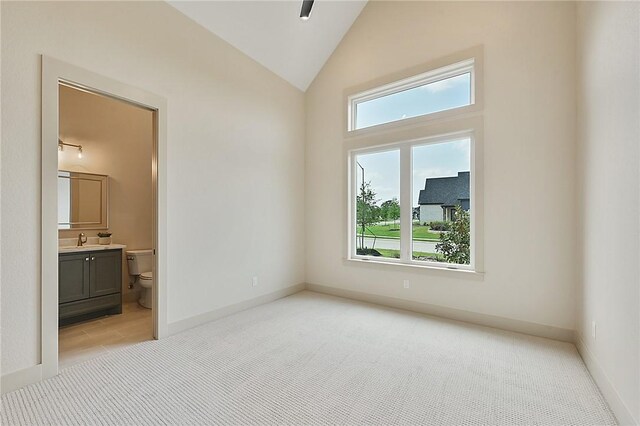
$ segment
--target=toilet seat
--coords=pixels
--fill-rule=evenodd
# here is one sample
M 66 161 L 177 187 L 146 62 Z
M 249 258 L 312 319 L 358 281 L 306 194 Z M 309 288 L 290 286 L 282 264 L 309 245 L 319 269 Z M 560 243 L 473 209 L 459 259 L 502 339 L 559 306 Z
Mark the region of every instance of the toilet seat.
M 153 273 L 151 272 L 144 272 L 140 274 L 140 279 L 143 280 L 152 280 L 153 278 Z

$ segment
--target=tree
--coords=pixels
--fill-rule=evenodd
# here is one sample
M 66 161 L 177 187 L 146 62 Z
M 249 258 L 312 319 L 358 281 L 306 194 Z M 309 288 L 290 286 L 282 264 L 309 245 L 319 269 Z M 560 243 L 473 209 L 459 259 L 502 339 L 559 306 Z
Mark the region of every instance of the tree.
M 400 218 L 400 206 L 397 198 L 394 197 L 390 200 L 385 201 L 380 207 L 381 213 L 381 217 L 385 220 L 393 220 L 395 226 L 395 221 Z
M 455 213 L 455 220 L 451 225 L 451 231 L 440 233 L 440 242 L 436 244 L 436 251 L 442 253 L 446 261 L 450 263 L 465 264 L 470 264 L 470 223 L 469 212 L 464 210 L 460 206 L 456 206 Z
M 357 223 L 361 231 L 360 240 L 360 246 L 363 250 L 365 247 L 365 233 L 367 226 L 368 226 L 376 222 L 379 217 L 379 208 L 376 204 L 377 200 L 375 199 L 376 195 L 374 191 L 371 188 L 371 182 L 363 182 L 360 187 L 360 191 L 357 197 Z

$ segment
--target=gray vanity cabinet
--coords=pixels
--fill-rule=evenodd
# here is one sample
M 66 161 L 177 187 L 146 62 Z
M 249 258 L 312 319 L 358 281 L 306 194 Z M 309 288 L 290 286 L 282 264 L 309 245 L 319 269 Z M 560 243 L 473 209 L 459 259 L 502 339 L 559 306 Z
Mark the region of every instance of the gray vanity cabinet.
M 92 253 L 90 259 L 90 279 L 89 288 L 91 297 L 103 296 L 121 291 L 122 269 L 121 271 L 122 257 L 121 250 Z
M 90 298 L 89 284 L 90 278 L 90 258 L 88 253 L 61 255 L 59 257 L 59 303 L 63 303 Z
M 112 250 L 88 251 L 77 253 L 59 253 L 59 321 L 62 325 L 103 315 L 118 314 L 122 312 L 121 288 L 122 284 L 122 249 Z

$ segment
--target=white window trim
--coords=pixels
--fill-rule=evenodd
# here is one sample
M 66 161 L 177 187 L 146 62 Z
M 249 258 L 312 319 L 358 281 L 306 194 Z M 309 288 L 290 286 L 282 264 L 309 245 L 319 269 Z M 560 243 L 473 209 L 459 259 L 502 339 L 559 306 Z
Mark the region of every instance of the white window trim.
M 347 96 L 348 133 L 366 130 L 372 128 L 377 128 L 409 120 L 422 119 L 433 117 L 440 117 L 444 115 L 458 114 L 461 111 L 474 106 L 476 102 L 476 75 L 475 58 L 471 58 L 435 69 L 400 80 Z M 428 84 L 462 75 L 467 73 L 470 74 L 470 104 L 431 113 L 423 114 L 413 117 L 391 121 L 361 128 L 356 128 L 357 118 L 357 105 L 361 103 L 398 93 Z
M 344 139 L 343 154 L 347 164 L 343 185 L 346 201 L 344 214 L 347 221 L 343 235 L 344 258 L 346 262 L 374 267 L 418 269 L 435 273 L 475 275 L 482 276 L 484 271 L 484 133 L 482 112 L 484 105 L 483 68 L 484 58 L 482 46 L 476 46 L 469 49 L 416 66 L 345 90 L 344 95 L 343 133 Z M 471 179 L 470 183 L 471 231 L 471 263 L 463 268 L 448 263 L 416 261 L 404 262 L 400 259 L 360 256 L 355 256 L 355 190 L 352 173 L 354 154 L 360 153 L 386 150 L 404 145 L 408 147 L 420 141 L 450 140 L 465 134 L 471 135 Z M 352 120 L 351 112 L 352 102 L 359 95 L 377 93 L 381 90 L 392 87 L 399 82 L 409 82 L 413 77 L 426 75 L 430 72 L 441 71 L 449 66 L 455 67 L 473 58 L 472 91 L 472 104 L 466 106 L 350 131 Z M 401 211 L 411 216 L 412 168 L 411 156 L 401 154 Z M 410 216 L 404 218 L 405 223 L 401 223 L 401 235 L 404 245 L 405 259 L 411 248 Z
M 478 172 L 478 153 L 479 129 L 474 128 L 385 144 L 352 149 L 348 150 L 349 168 L 348 172 L 349 186 L 349 202 L 348 260 L 365 261 L 387 264 L 476 272 L 481 272 L 482 267 L 481 254 L 478 245 L 480 241 L 481 227 L 478 222 L 482 215 L 480 205 L 477 201 L 479 180 L 477 176 Z M 412 147 L 424 145 L 450 142 L 467 138 L 470 140 L 470 264 L 466 265 L 431 261 L 419 261 L 412 258 L 413 251 L 412 226 L 412 203 L 413 174 Z M 357 193 L 356 157 L 360 155 L 399 149 L 400 159 L 400 206 L 401 210 L 400 227 L 401 231 L 400 246 L 400 259 L 360 255 L 356 254 L 357 244 L 356 234 L 357 222 L 355 197 Z

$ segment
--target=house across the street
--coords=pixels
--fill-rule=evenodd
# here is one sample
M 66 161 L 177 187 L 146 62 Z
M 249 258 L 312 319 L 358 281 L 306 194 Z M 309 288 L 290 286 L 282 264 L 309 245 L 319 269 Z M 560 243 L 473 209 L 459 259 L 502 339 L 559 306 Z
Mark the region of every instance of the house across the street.
M 458 176 L 435 178 L 426 178 L 424 189 L 420 191 L 418 203 L 420 208 L 419 219 L 421 223 L 428 223 L 432 221 L 451 220 L 455 220 L 455 206 L 461 206 L 464 210 L 468 211 L 470 206 L 470 172 L 458 172 Z

